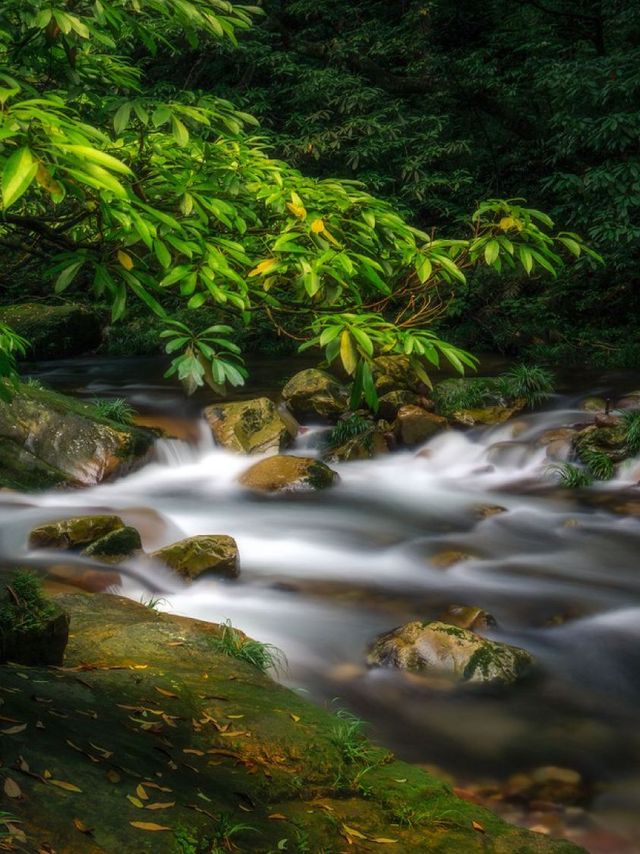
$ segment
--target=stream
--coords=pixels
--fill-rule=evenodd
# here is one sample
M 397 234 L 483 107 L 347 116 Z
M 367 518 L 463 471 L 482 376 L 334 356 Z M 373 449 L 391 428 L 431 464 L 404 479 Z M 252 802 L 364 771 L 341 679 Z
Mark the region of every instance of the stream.
M 227 619 L 250 635 L 280 648 L 289 660 L 282 681 L 330 708 L 347 708 L 370 723 L 370 736 L 408 761 L 436 766 L 463 787 L 548 765 L 577 770 L 593 791 L 587 816 L 569 811 L 561 822 L 591 822 L 592 851 L 640 851 L 640 726 L 640 488 L 640 460 L 625 462 L 615 481 L 571 494 L 544 476 L 549 461 L 537 439 L 545 429 L 591 420 L 578 404 L 588 395 L 634 390 L 633 375 L 596 375 L 565 380 L 544 408 L 497 427 L 441 433 L 423 449 L 396 452 L 373 460 L 332 465 L 340 474 L 339 486 L 322 493 L 264 497 L 246 494 L 235 480 L 254 461 L 216 448 L 198 413 L 207 397 L 187 400 L 179 389 L 163 380 L 156 360 L 77 361 L 38 366 L 32 373 L 53 387 L 85 397 L 126 397 L 149 421 L 169 429 L 182 438 L 159 440 L 152 462 L 123 479 L 88 489 L 31 495 L 0 494 L 0 558 L 6 562 L 41 565 L 44 560 L 26 552 L 27 531 L 38 523 L 63 516 L 114 511 L 140 530 L 147 550 L 196 534 L 229 534 L 238 541 L 242 573 L 237 581 L 202 580 L 188 587 L 134 562 L 124 570 L 122 593 L 135 599 L 160 597 L 160 609 L 216 622 Z M 529 649 L 541 666 L 538 678 L 512 691 L 435 690 L 430 681 L 391 671 L 367 670 L 363 663 L 367 644 L 379 633 L 414 619 L 434 619 L 450 604 L 472 604 L 491 612 L 498 624 L 487 636 Z M 277 372 L 268 364 L 247 391 L 247 398 L 278 386 L 297 368 L 281 362 Z M 314 454 L 324 428 L 308 424 L 291 453 Z M 621 848 L 598 846 L 597 832 L 620 834 Z M 636 505 L 635 515 L 612 512 L 621 494 Z M 447 567 L 443 554 L 460 551 L 467 558 Z M 505 509 L 491 515 L 487 506 Z

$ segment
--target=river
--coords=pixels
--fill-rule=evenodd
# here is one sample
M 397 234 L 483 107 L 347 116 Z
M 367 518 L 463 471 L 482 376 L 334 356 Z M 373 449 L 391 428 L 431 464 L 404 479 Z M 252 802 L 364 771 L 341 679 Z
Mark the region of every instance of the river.
M 161 596 L 160 608 L 211 621 L 229 620 L 255 638 L 277 645 L 286 655 L 289 667 L 280 678 L 317 702 L 349 709 L 369 721 L 371 736 L 409 761 L 436 765 L 462 785 L 483 780 L 504 780 L 511 774 L 548 764 L 578 770 L 593 792 L 588 814 L 567 812 L 561 823 L 589 824 L 594 852 L 623 850 L 597 845 L 598 828 L 628 840 L 624 852 L 640 851 L 639 697 L 640 693 L 640 515 L 613 513 L 615 502 L 639 500 L 640 461 L 625 463 L 616 481 L 578 493 L 561 490 L 545 473 L 548 461 L 536 438 L 547 428 L 589 420 L 578 404 L 586 395 L 633 390 L 634 378 L 625 374 L 567 378 L 543 410 L 498 427 L 439 435 L 421 452 L 399 452 L 372 460 L 338 465 L 340 485 L 324 493 L 267 497 L 248 496 L 234 481 L 251 462 L 215 447 L 198 414 L 206 395 L 188 401 L 176 386 L 161 381 L 156 361 L 77 361 L 36 367 L 33 373 L 52 386 L 87 397 L 124 396 L 150 420 L 171 428 L 183 438 L 159 440 L 153 462 L 121 480 L 80 491 L 59 491 L 36 496 L 0 496 L 0 557 L 9 563 L 39 563 L 24 547 L 29 529 L 38 522 L 63 516 L 114 510 L 140 529 L 148 550 L 196 534 L 230 534 L 238 540 L 242 576 L 236 581 L 203 580 L 187 588 L 133 563 L 122 589 L 131 598 Z M 362 663 L 366 646 L 377 634 L 415 618 L 434 619 L 449 604 L 473 604 L 490 611 L 498 623 L 489 636 L 527 648 L 540 663 L 541 676 L 509 694 L 464 690 L 437 692 L 429 682 L 389 671 L 368 671 Z M 281 385 L 292 366 L 267 366 L 247 394 Z M 309 425 L 292 452 L 312 454 L 322 429 Z M 442 553 L 464 552 L 467 559 L 444 568 Z M 479 508 L 496 505 L 507 511 L 484 516 Z

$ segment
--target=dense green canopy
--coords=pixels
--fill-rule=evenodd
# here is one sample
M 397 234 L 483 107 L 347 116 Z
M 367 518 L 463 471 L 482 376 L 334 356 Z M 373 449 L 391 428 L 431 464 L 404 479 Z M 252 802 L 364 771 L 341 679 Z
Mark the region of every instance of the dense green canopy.
M 574 232 L 552 233 L 552 219 L 517 200 L 483 202 L 451 240 L 413 226 L 387 201 L 374 197 L 353 181 L 308 177 L 273 157 L 263 136 L 254 136 L 255 119 L 214 94 L 216 87 L 183 64 L 185 55 L 207 56 L 211 42 L 233 46 L 260 10 L 219 0 L 86 0 L 58 5 L 40 0 L 7 0 L 0 11 L 0 169 L 2 173 L 1 246 L 18 265 L 35 256 L 42 264 L 56 294 L 79 292 L 110 305 L 114 321 L 122 318 L 133 298 L 166 321 L 167 350 L 174 355 L 173 370 L 192 388 L 206 381 L 218 390 L 244 382 L 245 374 L 238 345 L 230 339 L 229 320 L 240 318 L 247 325 L 263 314 L 279 329 L 294 319 L 308 343 L 324 345 L 329 362 L 338 357 L 355 382 L 354 402 L 363 394 L 371 405 L 376 405 L 370 365 L 376 352 L 406 353 L 426 383 L 427 369 L 444 355 L 459 371 L 475 362 L 468 354 L 441 340 L 428 326 L 441 307 L 438 289 L 465 283 L 464 269 L 484 264 L 497 272 L 556 272 L 565 257 L 579 256 L 586 248 Z M 5 375 L 24 343 L 5 327 L 0 330 L 0 368 Z M 216 305 L 220 322 L 202 332 L 198 328 L 198 307 Z M 194 311 L 192 326 L 171 318 L 179 299 Z

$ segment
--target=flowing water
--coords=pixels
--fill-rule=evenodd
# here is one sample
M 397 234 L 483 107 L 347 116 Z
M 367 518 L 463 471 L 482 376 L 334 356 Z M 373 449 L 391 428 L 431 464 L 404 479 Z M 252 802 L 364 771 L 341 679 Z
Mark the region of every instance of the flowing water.
M 133 598 L 161 595 L 163 609 L 212 621 L 228 619 L 252 636 L 282 648 L 289 662 L 283 680 L 330 707 L 347 707 L 370 722 L 373 737 L 411 762 L 433 763 L 462 781 L 497 779 L 538 766 L 555 765 L 578 770 L 593 787 L 590 820 L 624 835 L 632 852 L 640 835 L 640 795 L 638 706 L 640 699 L 640 516 L 612 513 L 611 502 L 633 501 L 640 472 L 640 461 L 627 463 L 614 483 L 592 488 L 586 495 L 560 491 L 544 473 L 549 461 L 536 438 L 547 428 L 590 420 L 577 403 L 595 387 L 586 385 L 554 398 L 542 411 L 495 428 L 442 434 L 421 449 L 336 466 L 342 481 L 325 493 L 266 497 L 250 495 L 237 486 L 236 477 L 254 461 L 217 449 L 198 417 L 199 402 L 187 402 L 177 389 L 155 383 L 151 363 L 90 364 L 47 368 L 46 381 L 88 396 L 119 395 L 180 432 L 181 440 L 159 440 L 153 462 L 120 481 L 82 490 L 23 497 L 9 493 L 0 496 L 0 555 L 5 561 L 46 565 L 52 558 L 25 552 L 28 529 L 42 521 L 80 513 L 115 511 L 140 529 L 148 550 L 190 535 L 224 533 L 237 538 L 241 557 L 241 577 L 236 581 L 203 580 L 187 588 L 135 561 L 127 567 L 122 591 Z M 489 636 L 530 649 L 541 666 L 539 678 L 509 693 L 435 690 L 431 682 L 388 671 L 369 671 L 362 665 L 366 646 L 379 633 L 416 618 L 433 619 L 449 604 L 472 604 L 488 610 L 498 622 Z M 293 453 L 314 453 L 324 428 L 311 426 L 298 441 Z M 600 377 L 594 390 L 633 389 L 633 377 Z M 468 558 L 445 568 L 439 554 L 462 551 Z M 480 509 L 489 505 L 507 510 L 489 516 Z

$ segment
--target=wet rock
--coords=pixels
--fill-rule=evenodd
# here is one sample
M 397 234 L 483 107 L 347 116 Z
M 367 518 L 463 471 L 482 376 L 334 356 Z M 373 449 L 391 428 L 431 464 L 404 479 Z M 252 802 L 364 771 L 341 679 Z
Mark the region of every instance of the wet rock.
M 58 666 L 62 664 L 69 633 L 69 619 L 63 609 L 43 595 L 39 579 L 27 571 L 19 570 L 10 577 L 9 583 L 3 584 L 0 593 L 0 664 L 8 661 L 26 665 L 47 665 Z
M 101 322 L 96 313 L 84 306 L 75 304 L 53 305 L 25 303 L 23 304 L 0 308 L 0 322 L 8 325 L 30 342 L 29 357 L 36 359 L 63 358 L 82 354 L 97 349 L 101 342 Z
M 61 589 L 68 592 L 74 588 L 91 593 L 100 593 L 115 588 L 119 588 L 122 583 L 122 577 L 118 572 L 106 570 L 87 569 L 78 565 L 54 565 L 49 567 L 43 582 L 45 590 L 58 593 Z
M 575 770 L 553 766 L 543 766 L 535 769 L 529 773 L 513 775 L 507 782 L 503 791 L 504 797 L 510 800 L 533 802 L 537 801 L 554 804 L 578 804 L 584 802 L 588 795 L 588 788 L 585 784 L 580 773 Z
M 579 405 L 579 409 L 585 412 L 589 412 L 596 413 L 605 411 L 607 407 L 607 401 L 601 397 L 591 396 L 593 397 L 588 397 L 581 401 Z
M 349 390 L 326 371 L 311 368 L 302 371 L 294 375 L 287 383 L 282 391 L 282 396 L 289 411 L 299 420 L 318 418 L 325 420 L 333 420 L 339 416 L 347 410 L 349 401 Z
M 85 556 L 106 563 L 118 564 L 133 556 L 142 549 L 140 534 L 134 527 L 125 526 L 103 536 L 93 542 L 81 553 Z
M 374 359 L 373 374 L 376 387 L 380 396 L 393 390 L 404 389 L 415 390 L 422 386 L 422 381 L 411 367 L 409 357 L 402 355 L 383 355 Z
M 337 447 L 327 450 L 323 456 L 329 462 L 345 462 L 357 460 L 371 459 L 379 455 L 389 453 L 387 438 L 384 432 L 372 426 L 371 430 L 353 437 Z
M 324 463 L 316 459 L 285 455 L 277 455 L 265 459 L 253 465 L 239 477 L 239 483 L 250 489 L 266 492 L 287 492 L 310 491 L 323 489 L 333 486 L 339 479 L 337 473 Z
M 640 390 L 630 392 L 623 396 L 617 403 L 616 408 L 618 409 L 629 410 L 640 409 Z
M 266 397 L 252 400 L 212 405 L 205 409 L 205 415 L 217 443 L 227 449 L 238 453 L 255 454 L 280 451 L 289 446 L 295 435 L 290 425 L 282 418 L 273 402 Z
M 446 569 L 456 564 L 472 559 L 474 556 L 466 552 L 460 551 L 453 549 L 448 549 L 437 553 L 430 558 L 431 563 L 436 567 L 440 569 Z
M 470 631 L 438 621 L 430 622 L 414 621 L 382 635 L 377 638 L 368 651 L 367 662 L 370 666 L 387 666 L 420 673 L 445 674 L 462 682 L 501 685 L 512 684 L 529 673 L 533 665 L 533 658 L 526 650 L 516 647 L 483 639 Z
M 470 606 L 450 605 L 438 618 L 439 622 L 476 632 L 486 630 L 497 625 L 495 618 L 490 614 L 482 609 L 475 606 Z
M 617 428 L 622 426 L 622 419 L 619 415 L 599 413 L 595 417 L 594 422 L 595 426 L 600 427 Z
M 30 548 L 51 549 L 80 549 L 125 527 L 121 518 L 114 515 L 93 515 L 69 518 L 49 523 L 36 527 L 30 532 L 28 544 Z
M 77 486 L 92 485 L 123 474 L 145 461 L 156 437 L 151 431 L 121 425 L 97 415 L 93 407 L 70 398 L 50 391 L 21 385 L 10 402 L 0 402 L 0 485 L 24 491 L 35 491 L 56 486 Z
M 487 519 L 505 512 L 507 512 L 507 508 L 500 505 L 483 504 L 474 506 L 473 511 L 475 516 L 480 520 Z
M 406 405 L 421 406 L 425 399 L 414 392 L 406 389 L 397 389 L 386 393 L 379 397 L 379 404 L 378 413 L 380 417 L 392 422 L 397 416 L 400 409 Z
M 239 561 L 237 543 L 232 537 L 224 535 L 201 535 L 185 539 L 160 549 L 150 554 L 152 559 L 165 565 L 184 579 L 191 581 L 204 575 L 215 575 L 232 579 L 239 575 Z
M 578 457 L 588 463 L 588 453 L 594 451 L 605 455 L 615 464 L 622 462 L 629 456 L 626 440 L 626 432 L 622 426 L 608 427 L 591 426 L 577 433 L 573 440 L 573 446 Z
M 524 409 L 526 402 L 522 399 L 508 406 L 497 405 L 491 406 L 458 410 L 453 413 L 451 417 L 454 423 L 464 426 L 475 426 L 479 425 L 490 426 L 501 424 L 505 422 Z
M 445 418 L 426 411 L 420 407 L 412 405 L 407 405 L 400 408 L 398 412 L 395 428 L 399 441 L 409 447 L 421 444 L 449 427 Z
M 531 456 L 532 452 L 532 448 L 528 443 L 513 441 L 504 441 L 495 443 L 487 450 L 487 459 L 491 465 L 506 466 L 523 466 Z

